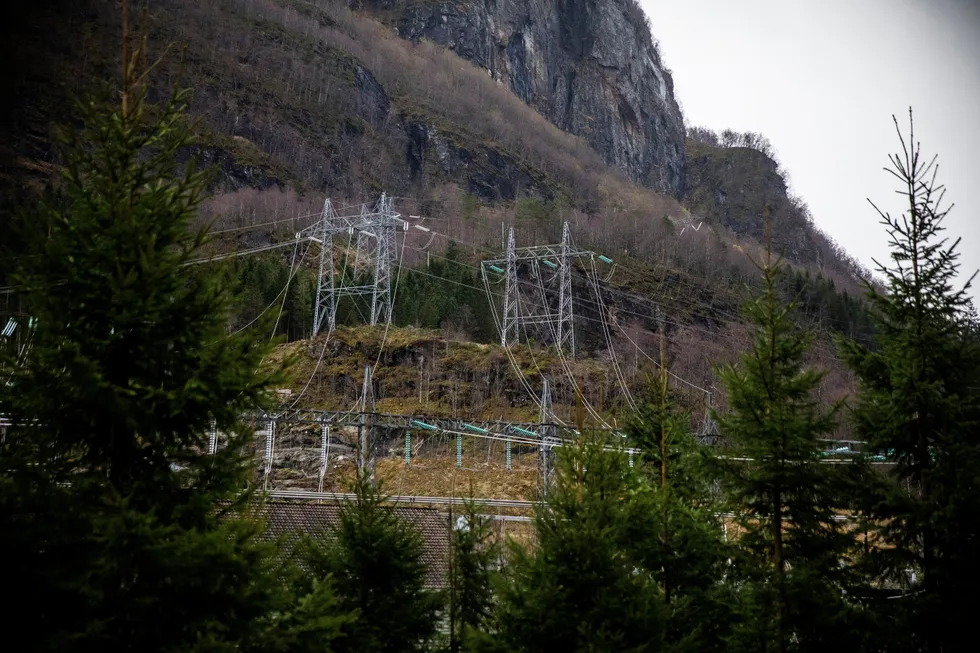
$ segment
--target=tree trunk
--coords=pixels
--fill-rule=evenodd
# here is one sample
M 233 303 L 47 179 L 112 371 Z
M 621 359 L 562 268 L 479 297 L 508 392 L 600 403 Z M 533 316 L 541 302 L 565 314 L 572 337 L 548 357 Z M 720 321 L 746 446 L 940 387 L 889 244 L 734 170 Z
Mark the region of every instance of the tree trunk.
M 785 653 L 786 649 L 785 621 L 786 615 L 785 568 L 785 562 L 783 557 L 781 491 L 777 488 L 774 493 L 773 502 L 774 511 L 773 516 L 773 550 L 777 576 L 778 597 L 776 607 L 777 635 L 777 650 L 781 653 Z

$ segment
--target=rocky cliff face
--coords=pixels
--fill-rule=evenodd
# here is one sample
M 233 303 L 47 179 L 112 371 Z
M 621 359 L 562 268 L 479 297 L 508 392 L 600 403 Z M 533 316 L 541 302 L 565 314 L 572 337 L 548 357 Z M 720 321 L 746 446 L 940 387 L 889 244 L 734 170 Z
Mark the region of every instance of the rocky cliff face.
M 623 169 L 632 181 L 674 196 L 682 193 L 685 155 L 683 119 L 673 93 L 673 83 L 653 42 L 643 13 L 632 0 L 464 0 L 453 2 L 419 2 L 415 0 L 364 0 L 356 5 L 380 15 L 396 27 L 402 37 L 416 41 L 424 38 L 447 47 L 482 68 L 561 129 L 582 137 L 610 164 Z

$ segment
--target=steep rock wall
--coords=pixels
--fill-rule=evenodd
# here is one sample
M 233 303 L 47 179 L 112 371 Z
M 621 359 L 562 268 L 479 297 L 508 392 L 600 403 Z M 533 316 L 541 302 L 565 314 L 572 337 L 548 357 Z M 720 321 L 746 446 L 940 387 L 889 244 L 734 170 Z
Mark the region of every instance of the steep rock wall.
M 583 137 L 608 163 L 622 169 L 632 181 L 676 197 L 683 191 L 685 152 L 683 119 L 673 92 L 673 82 L 653 42 L 643 13 L 632 0 L 466 0 L 454 2 L 418 2 L 414 0 L 366 0 L 353 5 L 371 11 L 396 27 L 402 37 L 415 41 L 426 39 L 446 47 L 484 69 L 497 81 L 508 84 L 515 94 L 563 130 Z

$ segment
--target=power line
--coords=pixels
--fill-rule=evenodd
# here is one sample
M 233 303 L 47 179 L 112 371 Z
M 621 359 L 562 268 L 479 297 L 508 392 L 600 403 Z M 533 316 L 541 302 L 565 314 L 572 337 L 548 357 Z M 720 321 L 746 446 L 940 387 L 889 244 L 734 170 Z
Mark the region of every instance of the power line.
M 270 339 L 274 338 L 281 318 L 288 295 L 288 290 L 295 272 L 300 267 L 296 265 L 296 256 L 298 249 L 300 240 L 297 238 L 290 266 L 290 270 L 283 291 L 282 301 L 280 308 Z M 305 259 L 306 254 L 311 246 L 311 243 L 308 243 L 303 255 L 303 259 Z M 302 266 L 302 258 L 299 265 Z
M 442 282 L 477 291 L 484 290 L 475 286 L 436 275 L 417 269 L 410 269 L 411 274 L 417 274 L 432 278 Z M 627 334 L 625 329 L 620 329 L 620 333 L 642 354 L 649 360 L 653 362 L 659 367 L 659 363 L 653 358 L 637 343 Z M 693 388 L 706 393 L 710 391 L 682 378 L 668 369 L 668 374 L 677 380 Z M 599 324 L 600 320 L 579 314 L 577 319 L 583 320 Z M 617 309 L 621 312 L 625 312 L 634 316 L 654 319 L 658 316 L 647 316 Z M 577 301 L 595 305 L 595 301 L 579 297 Z M 490 292 L 490 296 L 500 298 L 503 294 Z M 688 326 L 675 322 L 664 320 L 665 322 L 681 326 Z M 718 334 L 710 334 L 719 337 L 725 337 Z
M 269 305 L 264 308 L 258 315 L 246 324 L 229 335 L 229 337 L 236 335 L 240 333 L 248 328 L 257 321 L 277 303 L 279 302 L 280 297 L 283 297 L 283 305 L 285 302 L 285 298 L 283 295 L 287 292 L 291 279 L 297 274 L 301 267 L 304 259 L 309 250 L 309 245 L 300 260 L 299 264 L 293 269 L 287 279 L 286 283 Z M 273 329 L 273 334 L 276 332 Z
M 319 212 L 287 217 L 262 223 L 208 231 L 208 235 L 215 235 L 248 231 L 268 226 L 276 226 L 278 225 L 319 216 Z
M 255 248 L 215 255 L 214 256 L 188 260 L 183 263 L 184 266 L 209 263 L 231 258 L 265 252 L 293 245 L 293 241 L 284 241 L 284 242 L 272 244 Z
M 290 405 L 290 409 L 296 406 L 300 399 L 304 396 L 317 372 L 321 363 L 329 341 L 334 331 L 330 330 L 324 340 L 319 356 L 312 372 L 309 378 L 301 391 Z M 341 274 L 340 287 L 343 288 L 349 256 L 350 245 L 353 237 L 353 232 L 351 230 L 345 252 L 344 264 L 341 269 Z M 332 243 L 325 241 L 321 243 L 321 247 L 332 247 Z

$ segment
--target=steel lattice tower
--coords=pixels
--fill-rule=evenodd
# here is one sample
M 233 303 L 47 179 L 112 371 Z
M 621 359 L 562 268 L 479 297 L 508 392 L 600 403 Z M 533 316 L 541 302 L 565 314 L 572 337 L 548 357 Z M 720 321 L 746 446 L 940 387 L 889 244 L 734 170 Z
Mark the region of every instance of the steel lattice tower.
M 355 216 L 340 216 L 336 214 L 329 198 L 325 202 L 320 221 L 310 229 L 313 239 L 321 243 L 321 250 L 313 326 L 313 335 L 318 333 L 326 326 L 327 332 L 335 330 L 337 303 L 342 296 L 371 296 L 370 325 L 390 322 L 392 314 L 391 278 L 397 250 L 395 231 L 398 224 L 408 225 L 392 210 L 391 199 L 383 194 L 372 213 L 362 206 L 360 214 Z M 355 258 L 355 275 L 363 267 L 372 270 L 373 280 L 367 285 L 336 285 L 333 245 L 334 235 L 346 235 L 350 238 L 357 237 L 357 248 Z M 369 260 L 373 262 L 373 266 L 368 265 Z
M 518 340 L 518 307 L 519 303 L 517 294 L 518 284 L 514 229 L 511 227 L 508 232 L 508 240 L 506 256 L 506 263 L 505 292 L 501 332 L 501 345 L 505 346 Z
M 379 215 L 374 233 L 376 242 L 374 278 L 374 292 L 372 298 L 370 324 L 374 325 L 380 322 L 390 322 L 392 314 L 391 277 L 392 264 L 396 258 L 395 223 L 392 214 L 390 198 L 383 194 L 379 202 Z
M 705 414 L 699 426 L 697 433 L 697 437 L 702 444 L 715 444 L 720 437 L 720 433 L 717 424 L 712 417 L 713 403 L 713 392 L 708 391 L 706 394 L 706 399 Z
M 482 261 L 484 276 L 490 271 L 503 274 L 505 282 L 503 312 L 500 328 L 500 344 L 506 346 L 519 340 L 519 326 L 533 324 L 547 326 L 556 345 L 574 356 L 575 350 L 572 276 L 575 258 L 596 256 L 592 251 L 576 249 L 572 244 L 570 225 L 566 221 L 563 226 L 561 244 L 517 248 L 513 228 L 509 230 L 505 258 Z M 540 307 L 530 310 L 521 310 L 519 267 L 526 263 L 540 286 L 545 304 L 543 314 Z M 557 273 L 548 282 L 553 285 L 557 281 L 558 302 L 557 311 L 550 306 L 541 276 L 549 268 Z
M 334 266 L 331 228 L 335 220 L 331 201 L 328 197 L 324 203 L 321 219 L 316 228 L 316 237 L 320 240 L 321 249 L 318 273 L 318 280 L 314 313 L 314 319 L 312 332 L 315 336 L 319 331 L 325 315 L 328 321 L 327 331 L 332 332 L 335 327 L 335 309 Z
M 573 358 L 575 354 L 575 347 L 571 275 L 572 277 L 571 240 L 570 223 L 564 222 L 561 246 L 561 255 L 559 265 L 559 280 L 560 288 L 556 343 L 559 348 L 567 347 Z
M 370 248 L 371 236 L 368 232 L 362 231 L 358 231 L 356 237 L 355 261 L 352 272 L 355 278 L 364 273 L 373 270 L 370 259 Z M 367 214 L 366 207 L 362 205 L 362 217 Z

